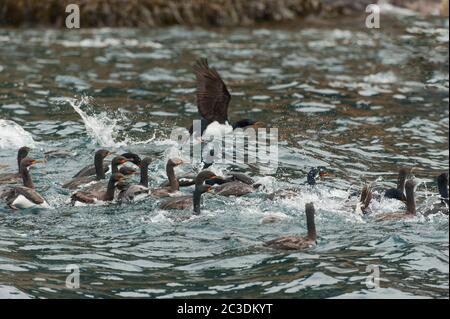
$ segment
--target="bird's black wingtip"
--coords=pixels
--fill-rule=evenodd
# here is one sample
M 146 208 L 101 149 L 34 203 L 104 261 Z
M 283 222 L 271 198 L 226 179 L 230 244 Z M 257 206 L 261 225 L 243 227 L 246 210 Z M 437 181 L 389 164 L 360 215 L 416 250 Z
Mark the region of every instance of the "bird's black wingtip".
M 207 58 L 203 57 L 201 57 L 197 59 L 194 65 L 194 68 L 202 68 L 200 69 L 206 68 L 208 69 L 209 67 Z

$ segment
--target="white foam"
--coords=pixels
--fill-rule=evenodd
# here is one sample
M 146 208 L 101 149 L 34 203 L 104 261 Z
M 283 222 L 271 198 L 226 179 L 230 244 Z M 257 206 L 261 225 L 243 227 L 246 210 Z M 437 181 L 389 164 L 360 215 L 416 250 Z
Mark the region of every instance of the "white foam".
M 110 114 L 106 112 L 94 113 L 91 112 L 91 108 L 92 98 L 84 96 L 80 99 L 66 98 L 53 98 L 54 103 L 64 103 L 68 102 L 71 106 L 80 116 L 83 121 L 88 135 L 98 144 L 103 147 L 120 147 L 134 145 L 148 144 L 155 141 L 157 135 L 153 131 L 153 136 L 145 140 L 135 140 L 129 137 L 123 130 L 129 123 L 127 119 L 120 114 Z
M 403 16 L 414 16 L 418 14 L 415 11 L 408 9 L 392 5 L 385 0 L 379 0 L 378 3 L 379 9 L 380 7 L 380 12 L 383 13 L 394 15 Z
M 16 149 L 26 145 L 26 146 L 33 147 L 35 146 L 35 142 L 31 134 L 23 129 L 20 125 L 13 121 L 0 119 L 0 149 L 10 149 L 8 148 Z
M 94 115 L 90 116 L 80 108 L 85 104 L 89 104 L 90 100 L 88 97 L 82 97 L 80 101 L 71 99 L 68 101 L 73 108 L 81 117 L 84 123 L 87 132 L 91 137 L 97 141 L 97 143 L 104 147 L 111 147 L 117 144 L 114 139 L 114 130 L 116 126 L 116 119 L 110 119 L 106 114 L 102 113 L 98 115 Z
M 105 38 L 95 37 L 96 38 L 85 39 L 78 41 L 68 41 L 70 40 L 59 41 L 58 43 L 66 47 L 73 48 L 71 47 L 94 48 L 117 47 L 119 46 L 124 47 L 137 47 L 137 46 L 141 47 L 152 48 L 158 49 L 163 47 L 162 44 L 156 42 L 150 41 L 139 42 L 138 40 L 134 39 Z
M 290 219 L 291 217 L 281 212 L 267 212 L 269 213 L 265 213 L 263 217 L 260 219 L 260 223 L 263 224 L 268 224 L 275 223 Z
M 392 71 L 387 71 L 389 72 L 380 72 L 375 74 L 371 74 L 364 77 L 364 82 L 374 83 L 389 84 L 397 82 L 398 80 L 396 76 Z

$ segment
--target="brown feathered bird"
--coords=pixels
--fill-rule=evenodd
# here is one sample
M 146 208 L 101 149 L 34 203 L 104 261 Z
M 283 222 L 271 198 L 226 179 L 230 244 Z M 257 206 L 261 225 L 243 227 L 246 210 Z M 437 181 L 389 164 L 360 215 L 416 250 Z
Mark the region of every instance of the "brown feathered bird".
M 264 245 L 264 246 L 273 248 L 277 249 L 288 250 L 303 250 L 311 247 L 315 245 L 316 243 L 317 236 L 315 224 L 315 211 L 313 203 L 307 203 L 305 207 L 307 226 L 308 235 L 303 237 L 299 236 L 287 236 L 268 241 Z

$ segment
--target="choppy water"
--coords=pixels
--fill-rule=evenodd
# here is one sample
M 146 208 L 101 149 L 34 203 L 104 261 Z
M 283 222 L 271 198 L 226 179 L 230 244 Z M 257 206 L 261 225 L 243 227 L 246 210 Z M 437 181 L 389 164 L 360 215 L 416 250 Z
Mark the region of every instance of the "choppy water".
M 377 181 L 381 185 L 395 185 L 397 166 L 414 164 L 421 169 L 415 175 L 422 182 L 417 189 L 420 212 L 436 199 L 435 174 L 448 169 L 449 97 L 448 20 L 400 17 L 383 17 L 381 30 L 365 30 L 362 19 L 304 23 L 278 28 L 215 30 L 176 28 L 146 30 L 112 29 L 69 31 L 31 30 L 0 30 L 0 165 L 9 165 L 1 171 L 15 170 L 15 149 L 25 144 L 33 146 L 33 157 L 42 158 L 45 151 L 62 150 L 49 156 L 45 166 L 36 167 L 32 172 L 37 187 L 53 206 L 53 210 L 12 213 L 4 207 L 0 207 L 0 297 L 147 297 L 158 298 L 179 297 L 376 298 L 449 297 L 448 217 L 440 214 L 407 222 L 377 223 L 354 214 L 352 208 L 343 204 L 351 189 L 358 189 L 364 181 Z M 173 217 L 189 214 L 164 212 L 157 209 L 158 201 L 148 200 L 130 205 L 76 208 L 67 205 L 68 193 L 59 185 L 91 160 L 93 152 L 102 145 L 118 152 L 127 150 L 156 157 L 150 171 L 155 185 L 164 180 L 164 152 L 171 144 L 168 137 L 173 127 L 186 127 L 196 115 L 194 77 L 190 66 L 197 56 L 206 56 L 221 73 L 232 92 L 231 118 L 252 117 L 279 129 L 279 169 L 273 176 L 261 176 L 257 169 L 248 167 L 242 169 L 262 180 L 267 191 L 297 184 L 303 191 L 297 199 L 269 202 L 261 192 L 239 199 L 205 196 L 203 215 L 179 222 Z M 306 232 L 303 204 L 310 201 L 316 203 L 319 240 L 316 248 L 300 253 L 288 253 L 263 249 L 260 243 L 281 235 Z M 325 165 L 333 174 L 314 189 L 302 186 L 309 167 Z M 72 263 L 80 267 L 80 289 L 66 289 L 66 267 Z M 365 283 L 369 267 L 380 266 L 380 288 L 369 289 Z M 373 204 L 374 211 L 393 211 L 402 207 L 398 203 L 384 200 Z M 280 215 L 280 221 L 273 224 L 260 224 L 266 214 Z

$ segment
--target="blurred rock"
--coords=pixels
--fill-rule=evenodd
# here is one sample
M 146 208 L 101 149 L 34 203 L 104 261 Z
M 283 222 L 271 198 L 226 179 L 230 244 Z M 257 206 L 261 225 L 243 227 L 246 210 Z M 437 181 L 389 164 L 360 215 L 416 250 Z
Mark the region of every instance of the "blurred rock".
M 371 0 L 138 0 L 79 0 L 81 27 L 144 27 L 173 25 L 240 26 L 250 25 L 263 22 L 278 22 L 294 20 L 309 15 L 325 14 L 340 15 L 357 13 L 364 14 L 367 5 L 377 1 Z M 67 14 L 65 10 L 66 6 L 75 1 L 69 0 L 1 0 L 0 5 L 0 26 L 31 26 L 64 27 Z M 392 4 L 418 11 L 424 14 L 439 13 L 448 15 L 448 0 L 429 0 L 391 0 Z
M 439 15 L 441 10 L 440 8 L 443 3 L 447 1 L 447 9 L 448 7 L 448 0 L 390 0 L 386 1 L 396 6 L 403 7 L 417 12 L 423 15 Z M 447 11 L 448 13 L 448 8 Z

